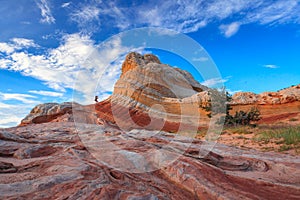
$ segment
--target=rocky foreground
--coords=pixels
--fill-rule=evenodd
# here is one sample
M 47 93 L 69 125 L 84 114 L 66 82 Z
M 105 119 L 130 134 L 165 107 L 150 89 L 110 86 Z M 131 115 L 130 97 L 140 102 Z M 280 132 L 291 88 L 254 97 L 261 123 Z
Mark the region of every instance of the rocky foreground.
M 83 106 L 76 103 L 50 103 L 36 106 L 22 121 L 19 127 L 0 130 L 0 199 L 123 199 L 132 200 L 181 199 L 185 200 L 204 199 L 300 199 L 300 157 L 271 153 L 264 153 L 252 150 L 246 151 L 232 147 L 198 140 L 193 138 L 199 127 L 208 126 L 210 122 L 204 107 L 210 100 L 208 88 L 198 83 L 188 72 L 163 64 L 153 55 L 142 55 L 130 52 L 123 64 L 121 77 L 116 84 L 112 96 L 106 100 L 92 105 Z M 280 92 L 260 95 L 241 93 L 234 96 L 232 104 L 234 109 L 249 109 L 255 104 L 262 112 L 263 120 L 274 122 L 274 115 L 280 120 L 300 116 L 299 97 L 299 85 Z M 167 132 L 178 132 L 173 134 Z
M 107 123 L 100 125 L 75 124 L 71 122 L 51 122 L 42 124 L 33 124 L 25 126 L 0 130 L 0 199 L 129 199 L 219 199 L 300 199 L 300 158 L 272 153 L 262 153 L 254 151 L 246 151 L 218 144 L 210 151 L 212 146 L 208 143 L 193 139 L 163 132 L 136 130 L 125 132 Z

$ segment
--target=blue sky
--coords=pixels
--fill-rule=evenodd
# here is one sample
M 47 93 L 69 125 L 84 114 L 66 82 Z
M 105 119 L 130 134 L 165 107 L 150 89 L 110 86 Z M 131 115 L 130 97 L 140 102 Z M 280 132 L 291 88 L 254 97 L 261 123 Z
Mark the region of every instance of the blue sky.
M 56 102 L 73 101 L 74 89 L 81 98 L 81 103 L 91 103 L 95 94 L 103 98 L 107 97 L 113 91 L 113 85 L 120 75 L 120 66 L 125 54 L 133 49 L 125 45 L 123 41 L 115 38 L 102 45 L 104 41 L 121 32 L 143 27 L 154 27 L 167 29 L 184 34 L 201 44 L 209 55 L 200 57 L 198 61 L 204 63 L 199 67 L 205 67 L 208 60 L 215 63 L 221 76 L 204 79 L 196 74 L 192 66 L 185 60 L 166 52 L 153 49 L 148 49 L 143 46 L 133 48 L 141 53 L 152 52 L 157 54 L 162 62 L 188 70 L 202 83 L 212 87 L 222 83 L 232 92 L 239 91 L 249 91 L 259 93 L 265 91 L 275 91 L 288 86 L 300 83 L 300 0 L 251 0 L 193 0 L 187 0 L 175 1 L 171 0 L 135 1 L 114 1 L 88 0 L 84 1 L 52 0 L 1 0 L 0 16 L 0 127 L 7 127 L 15 125 L 37 104 L 47 102 Z

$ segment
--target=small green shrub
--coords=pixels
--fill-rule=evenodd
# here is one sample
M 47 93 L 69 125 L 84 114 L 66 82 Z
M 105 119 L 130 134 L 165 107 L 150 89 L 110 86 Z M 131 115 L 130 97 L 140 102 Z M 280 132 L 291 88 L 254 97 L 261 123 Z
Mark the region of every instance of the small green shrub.
M 244 125 L 249 125 L 253 122 L 255 122 L 261 119 L 260 116 L 260 111 L 256 108 L 251 108 L 250 112 L 240 111 L 236 112 L 234 116 L 230 115 L 230 110 L 232 110 L 232 108 L 230 104 L 231 99 L 232 101 L 232 96 L 227 92 L 225 88 L 220 88 L 219 90 L 217 89 L 209 89 L 208 91 L 208 95 L 209 93 L 211 99 L 208 101 L 206 105 L 202 107 L 207 113 L 207 115 L 210 119 L 213 116 L 221 115 L 217 123 L 231 126 Z
M 241 111 L 237 111 L 234 116 L 228 115 L 227 114 L 225 121 L 225 125 L 237 126 L 240 125 L 249 125 L 253 122 L 259 121 L 261 119 L 260 116 L 260 111 L 256 108 L 252 108 L 249 112 Z

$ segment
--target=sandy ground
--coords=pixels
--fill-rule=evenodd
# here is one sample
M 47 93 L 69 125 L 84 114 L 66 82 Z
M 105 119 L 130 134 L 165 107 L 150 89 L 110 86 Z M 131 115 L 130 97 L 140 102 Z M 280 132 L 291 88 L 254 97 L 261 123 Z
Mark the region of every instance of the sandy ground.
M 263 131 L 268 131 L 276 129 L 296 126 L 300 126 L 300 113 L 294 114 L 284 118 L 277 117 L 271 118 L 267 118 L 269 119 L 258 123 L 257 127 L 236 127 L 224 128 L 223 132 L 219 137 L 217 141 L 219 143 L 237 147 L 244 149 L 254 149 L 265 152 L 280 152 L 285 154 L 296 155 L 300 155 L 300 143 L 296 146 L 291 145 L 289 148 L 285 148 L 285 146 L 280 140 L 276 140 L 272 139 L 268 142 L 262 141 L 257 140 L 259 133 Z M 202 130 L 201 133 L 195 137 L 199 139 L 204 139 L 206 134 L 206 130 Z

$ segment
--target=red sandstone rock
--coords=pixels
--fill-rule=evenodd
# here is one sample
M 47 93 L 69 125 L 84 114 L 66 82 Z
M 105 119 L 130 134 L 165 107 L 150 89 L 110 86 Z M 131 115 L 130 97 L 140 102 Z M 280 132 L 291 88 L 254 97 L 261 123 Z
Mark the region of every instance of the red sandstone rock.
M 291 87 L 280 90 L 277 92 L 266 92 L 259 94 L 252 93 L 248 92 L 239 92 L 233 95 L 233 98 L 231 104 L 236 105 L 247 105 L 251 104 L 260 105 L 267 105 L 265 104 L 272 105 L 283 104 L 292 103 L 298 101 L 300 101 L 300 84 L 296 86 L 291 86 Z
M 200 107 L 210 99 L 205 87 L 196 82 L 189 73 L 163 64 L 153 55 L 142 55 L 130 53 L 122 66 L 122 75 L 115 88 L 114 94 L 108 99 L 95 105 L 83 106 L 69 103 L 39 105 L 23 120 L 20 127 L 5 129 L 0 129 L 0 199 L 147 199 L 300 199 L 300 157 L 271 153 L 263 153 L 255 151 L 246 151 L 239 149 L 192 139 L 180 135 L 189 134 L 186 129 L 198 129 L 192 125 L 208 125 L 206 114 Z M 255 94 L 246 94 L 246 102 L 265 101 L 267 104 L 235 104 L 234 109 L 240 108 L 247 109 L 253 105 L 257 105 L 263 112 L 263 117 L 275 113 L 285 113 L 299 108 L 298 92 L 300 87 L 296 86 L 279 93 L 267 93 L 258 98 Z M 198 118 L 195 122 L 192 118 L 182 119 L 182 114 Z M 160 130 L 175 132 L 182 128 L 178 135 L 166 133 Z M 286 101 L 285 108 L 275 102 L 279 99 L 282 103 Z M 168 80 L 164 80 L 165 73 Z M 273 101 L 275 105 L 269 105 Z M 154 104 L 162 105 L 162 108 Z M 296 116 L 300 110 L 296 110 Z
M 262 153 L 255 151 L 246 151 L 218 144 L 210 151 L 208 143 L 162 132 L 138 130 L 125 132 L 108 125 L 84 125 L 84 129 L 71 122 L 53 122 L 41 124 L 34 124 L 16 128 L 0 129 L 1 141 L 1 146 L 6 148 L 0 148 L 0 199 L 137 199 L 252 199 L 299 199 L 300 193 L 300 158 L 274 153 Z M 166 151 L 166 155 L 178 157 L 173 162 L 152 171 L 142 171 L 146 163 L 156 157 L 150 156 L 163 149 Z M 98 159 L 98 153 L 108 152 L 100 155 L 110 158 L 108 164 Z M 115 148 L 106 149 L 103 145 L 109 141 Z M 148 168 L 159 166 L 149 162 Z M 148 156 L 149 160 L 141 163 L 142 158 Z M 115 169 L 123 166 L 126 170 Z M 133 157 L 126 157 L 126 155 L 136 155 Z M 21 157 L 19 152 L 24 152 Z M 138 169 L 141 173 L 135 173 Z M 49 153 L 44 152 L 49 149 Z
M 203 109 L 211 100 L 208 88 L 199 84 L 188 72 L 161 63 L 157 57 L 150 54 L 142 55 L 133 52 L 127 55 L 122 67 L 122 75 L 115 85 L 113 95 L 106 100 L 98 103 L 94 105 L 84 106 L 74 103 L 68 103 L 58 104 L 54 103 L 44 104 L 36 106 L 26 118 L 22 120 L 21 125 L 43 123 L 54 121 L 72 121 L 93 124 L 104 124 L 103 119 L 119 126 L 123 129 L 129 130 L 135 128 L 154 130 L 162 130 L 175 132 L 183 128 L 195 130 L 200 127 L 207 127 L 211 120 L 207 116 L 207 112 Z M 267 92 L 260 94 L 245 92 L 236 93 L 233 97 L 231 104 L 233 108 L 232 113 L 241 110 L 248 111 L 255 106 L 260 110 L 262 119 L 259 123 L 271 123 L 286 120 L 291 114 L 300 116 L 300 85 L 298 85 L 275 92 Z

